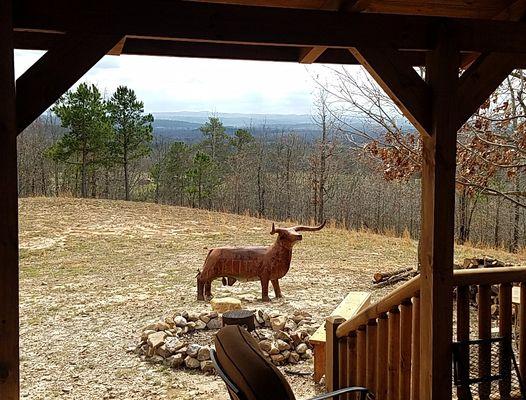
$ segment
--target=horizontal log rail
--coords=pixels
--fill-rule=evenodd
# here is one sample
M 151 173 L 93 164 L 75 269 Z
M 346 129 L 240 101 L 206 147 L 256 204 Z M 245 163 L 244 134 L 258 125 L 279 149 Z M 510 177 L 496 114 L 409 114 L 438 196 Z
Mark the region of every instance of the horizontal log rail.
M 375 394 L 378 400 L 386 399 L 393 400 L 418 399 L 420 376 L 420 320 L 426 316 L 420 316 L 420 277 L 417 276 L 399 287 L 349 320 L 331 317 L 326 320 L 327 343 L 333 344 L 336 348 L 326 347 L 326 372 L 331 378 L 327 385 L 332 390 L 347 386 L 359 385 L 366 386 Z M 526 304 L 526 267 L 503 267 L 454 271 L 453 284 L 456 289 L 457 302 L 456 313 L 456 341 L 492 338 L 492 325 L 497 329 L 500 337 L 516 339 L 520 377 L 526 378 L 526 307 L 517 307 L 512 300 L 512 283 L 520 284 L 520 304 Z M 497 394 L 504 398 L 514 395 L 516 389 L 510 379 L 504 379 L 497 387 L 498 393 L 490 393 L 492 387 L 487 384 L 474 385 L 471 390 L 483 400 Z M 481 346 L 478 351 L 478 359 L 470 359 L 468 347 L 459 359 L 465 363 L 476 363 L 470 370 L 478 369 L 483 376 L 491 362 L 491 349 Z M 504 350 L 498 354 L 500 372 L 508 372 L 511 367 L 511 355 Z M 473 293 L 476 293 L 477 319 L 470 311 L 470 304 L 474 304 Z M 458 391 L 459 398 L 466 398 L 466 393 Z M 521 334 L 514 336 L 513 329 Z

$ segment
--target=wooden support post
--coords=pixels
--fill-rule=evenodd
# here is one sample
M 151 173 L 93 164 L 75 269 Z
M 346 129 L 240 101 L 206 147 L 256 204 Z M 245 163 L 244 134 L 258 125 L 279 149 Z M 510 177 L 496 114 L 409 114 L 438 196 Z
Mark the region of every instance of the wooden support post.
M 423 135 L 422 198 L 421 238 L 419 255 L 421 267 L 421 355 L 420 400 L 438 400 L 451 398 L 452 390 L 451 346 L 452 336 L 452 283 L 453 269 L 456 152 L 457 123 L 455 102 L 458 79 L 460 54 L 454 46 L 455 41 L 447 36 L 447 30 L 444 26 L 438 33 L 437 46 L 428 56 L 426 71 L 426 77 L 432 93 L 432 102 L 431 129 L 428 135 Z
M 377 359 L 376 374 L 377 372 L 375 395 L 377 400 L 387 400 L 387 391 L 388 371 L 387 367 L 388 363 L 388 337 L 389 333 L 388 329 L 388 319 L 387 314 L 383 314 L 378 317 L 377 336 Z M 372 391 L 374 388 L 371 388 Z
M 356 372 L 356 382 L 357 386 L 366 386 L 366 330 L 365 326 L 361 326 L 357 331 L 357 349 Z
M 377 324 L 376 320 L 370 320 L 367 325 L 366 330 L 366 383 L 365 387 L 370 388 L 368 389 L 373 390 L 376 386 L 376 374 L 377 340 Z
M 399 399 L 409 399 L 411 391 L 411 355 L 412 333 L 412 304 L 410 299 L 401 303 L 400 310 L 400 365 L 399 388 Z
M 12 8 L 13 4 L 12 0 L 0 0 L 0 222 L 0 372 L 0 400 L 19 400 L 19 283 L 18 260 L 18 214 L 16 124 L 16 107 L 13 40 Z
M 461 342 L 469 340 L 470 319 L 469 296 L 469 286 L 460 286 L 457 290 L 457 341 Z M 459 372 L 461 380 L 466 381 L 469 377 L 469 346 L 460 346 L 460 351 L 461 363 L 464 367 Z M 459 399 L 463 399 L 467 398 L 469 388 L 462 386 L 457 389 L 457 394 Z
M 526 282 L 521 282 L 520 289 L 519 321 L 519 364 L 520 374 L 524 383 L 526 380 Z
M 398 308 L 394 308 L 389 313 L 388 321 L 389 325 L 388 348 L 388 379 L 387 381 L 388 389 L 387 400 L 399 400 L 399 370 L 400 348 L 400 314 Z
M 412 339 L 411 362 L 411 400 L 419 400 L 419 391 L 420 383 L 419 385 L 420 373 L 420 297 L 414 297 L 413 300 L 412 325 Z
M 491 289 L 490 285 L 480 285 L 478 289 L 478 334 L 480 339 L 487 339 L 491 338 Z M 487 376 L 491 369 L 491 345 L 481 345 L 479 348 L 479 376 Z M 487 382 L 479 383 L 479 397 L 481 400 L 485 400 L 489 399 L 491 388 L 491 384 Z
M 512 343 L 511 345 L 512 335 L 512 287 L 510 283 L 501 283 L 499 291 L 499 335 L 505 339 L 506 343 L 500 350 L 500 356 L 499 365 L 500 373 L 508 377 L 499 381 L 499 388 L 500 398 L 504 400 L 510 398 L 511 386 L 511 378 L 510 374 L 511 364 L 511 354 L 510 354 Z
M 325 373 L 326 387 L 327 391 L 333 391 L 339 389 L 339 354 L 338 339 L 336 335 L 336 328 L 346 320 L 340 317 L 331 316 L 326 319 L 326 358 L 325 356 L 326 364 Z

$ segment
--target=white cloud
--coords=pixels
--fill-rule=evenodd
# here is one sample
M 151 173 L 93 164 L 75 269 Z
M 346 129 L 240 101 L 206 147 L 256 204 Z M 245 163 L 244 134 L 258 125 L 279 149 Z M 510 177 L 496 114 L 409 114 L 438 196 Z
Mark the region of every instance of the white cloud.
M 179 58 L 132 56 L 124 56 L 116 57 L 106 56 L 80 80 L 98 84 L 99 88 L 109 94 L 119 85 L 125 85 L 135 90 L 140 98 L 144 101 L 147 111 L 204 111 L 255 113 L 310 113 L 312 92 L 315 86 L 311 77 L 313 69 L 294 63 L 289 63 Z M 18 77 L 44 53 L 34 51 L 15 51 L 15 69 Z

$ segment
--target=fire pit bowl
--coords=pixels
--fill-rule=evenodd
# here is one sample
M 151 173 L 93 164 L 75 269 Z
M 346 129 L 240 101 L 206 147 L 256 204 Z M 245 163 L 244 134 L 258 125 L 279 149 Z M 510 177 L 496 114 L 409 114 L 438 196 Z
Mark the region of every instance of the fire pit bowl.
M 254 331 L 255 327 L 255 315 L 254 311 L 248 310 L 233 310 L 225 312 L 222 316 L 222 320 L 223 326 L 232 325 L 237 325 L 245 327 L 249 331 Z

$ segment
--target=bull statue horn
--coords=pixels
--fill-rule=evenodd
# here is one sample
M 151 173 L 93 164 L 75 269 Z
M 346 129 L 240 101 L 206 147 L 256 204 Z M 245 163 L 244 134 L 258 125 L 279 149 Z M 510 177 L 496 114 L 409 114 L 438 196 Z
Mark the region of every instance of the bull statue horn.
M 292 229 L 298 232 L 301 231 L 318 231 L 322 229 L 325 225 L 326 223 L 326 219 L 321 225 L 313 227 L 311 226 L 304 226 L 302 225 L 293 227 Z

